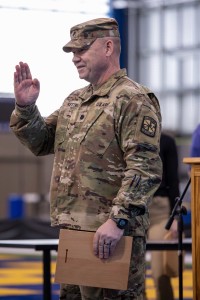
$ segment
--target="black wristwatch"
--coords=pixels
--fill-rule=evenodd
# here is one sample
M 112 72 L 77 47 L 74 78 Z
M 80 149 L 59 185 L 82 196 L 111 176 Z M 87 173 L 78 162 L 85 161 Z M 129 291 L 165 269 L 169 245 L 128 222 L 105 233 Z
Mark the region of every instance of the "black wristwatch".
M 126 228 L 128 224 L 128 220 L 126 219 L 118 218 L 120 219 L 114 218 L 111 219 L 116 223 L 117 227 L 121 229 L 125 229 Z

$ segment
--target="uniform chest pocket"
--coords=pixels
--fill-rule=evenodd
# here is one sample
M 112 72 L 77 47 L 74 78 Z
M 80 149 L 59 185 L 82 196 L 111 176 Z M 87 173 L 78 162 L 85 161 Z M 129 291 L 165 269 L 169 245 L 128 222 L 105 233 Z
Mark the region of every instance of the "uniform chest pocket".
M 98 155 L 104 155 L 104 154 L 115 137 L 114 126 L 114 121 L 112 115 L 110 115 L 104 112 L 103 112 L 97 116 L 92 120 L 85 125 L 85 132 L 83 137 L 82 138 L 81 142 L 82 146 L 86 147 L 89 151 Z
M 57 151 L 65 152 L 65 148 L 64 141 L 65 140 L 64 136 L 64 132 L 57 132 L 55 137 L 54 152 L 55 153 Z

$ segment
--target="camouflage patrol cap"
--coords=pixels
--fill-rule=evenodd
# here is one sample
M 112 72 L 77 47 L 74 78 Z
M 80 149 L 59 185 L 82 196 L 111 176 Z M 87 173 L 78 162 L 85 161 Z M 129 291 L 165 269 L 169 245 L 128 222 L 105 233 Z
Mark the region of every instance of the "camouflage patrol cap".
M 90 20 L 86 22 L 79 24 L 75 26 L 70 29 L 70 34 L 71 40 L 62 48 L 66 52 L 71 52 L 72 48 L 76 48 L 80 49 L 82 48 L 86 48 L 92 44 L 97 38 L 110 37 L 119 37 L 118 23 L 117 22 L 114 18 L 98 18 L 96 19 Z

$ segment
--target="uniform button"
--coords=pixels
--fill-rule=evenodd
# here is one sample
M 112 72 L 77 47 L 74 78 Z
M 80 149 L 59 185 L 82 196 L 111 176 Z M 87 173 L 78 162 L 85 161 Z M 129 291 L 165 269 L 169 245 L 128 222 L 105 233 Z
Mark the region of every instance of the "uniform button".
M 55 176 L 55 181 L 57 184 L 60 180 L 60 176 Z

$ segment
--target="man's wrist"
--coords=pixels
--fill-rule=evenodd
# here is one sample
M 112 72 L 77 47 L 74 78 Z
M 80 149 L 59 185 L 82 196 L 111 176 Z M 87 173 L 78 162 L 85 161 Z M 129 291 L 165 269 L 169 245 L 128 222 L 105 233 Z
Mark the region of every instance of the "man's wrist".
M 24 109 L 22 108 L 26 109 L 27 108 L 35 105 L 35 101 L 34 103 L 26 104 L 20 104 L 16 101 L 15 103 L 17 107 L 21 108 L 19 109 Z
M 116 218 L 112 217 L 111 219 L 115 222 L 117 227 L 121 229 L 125 229 L 128 225 L 128 220 L 126 219 L 120 218 Z

